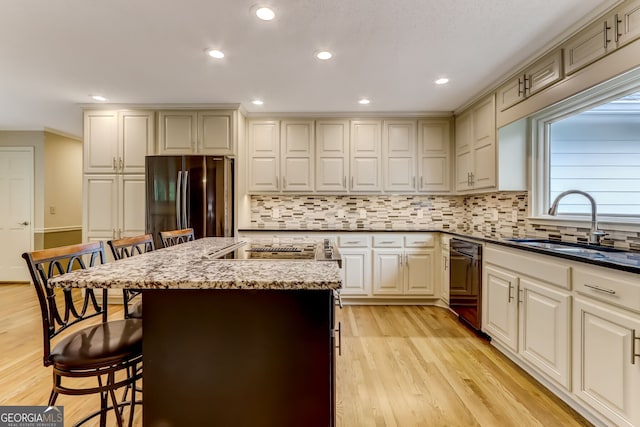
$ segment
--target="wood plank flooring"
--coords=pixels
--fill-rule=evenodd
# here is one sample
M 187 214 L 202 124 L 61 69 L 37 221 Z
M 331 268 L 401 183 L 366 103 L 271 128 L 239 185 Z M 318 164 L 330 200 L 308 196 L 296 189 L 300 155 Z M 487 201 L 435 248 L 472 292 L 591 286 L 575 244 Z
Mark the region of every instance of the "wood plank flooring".
M 337 426 L 342 427 L 495 426 L 586 426 L 590 424 L 487 343 L 462 326 L 449 311 L 435 307 L 411 306 L 346 306 L 341 310 L 337 309 L 336 320 L 342 324 L 342 356 L 337 356 Z M 51 371 L 42 365 L 40 316 L 34 291 L 29 284 L 0 284 L 0 405 L 46 405 L 51 385 Z M 64 405 L 66 424 L 70 425 L 98 406 L 98 398 L 60 396 L 58 404 Z M 111 318 L 122 318 L 122 307 L 114 306 L 109 309 Z M 137 411 L 139 426 L 142 411 Z

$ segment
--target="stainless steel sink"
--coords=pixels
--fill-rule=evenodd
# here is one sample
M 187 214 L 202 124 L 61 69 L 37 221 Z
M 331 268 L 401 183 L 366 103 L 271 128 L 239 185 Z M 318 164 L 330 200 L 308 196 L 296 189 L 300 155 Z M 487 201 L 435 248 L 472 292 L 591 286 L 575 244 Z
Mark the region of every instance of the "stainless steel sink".
M 612 252 L 625 252 L 615 248 L 593 245 L 555 241 L 542 239 L 528 239 L 524 238 L 522 239 L 508 239 L 508 241 L 524 245 L 541 248 L 542 249 L 547 249 L 563 253 L 578 254 L 597 254 L 605 252 L 611 253 Z

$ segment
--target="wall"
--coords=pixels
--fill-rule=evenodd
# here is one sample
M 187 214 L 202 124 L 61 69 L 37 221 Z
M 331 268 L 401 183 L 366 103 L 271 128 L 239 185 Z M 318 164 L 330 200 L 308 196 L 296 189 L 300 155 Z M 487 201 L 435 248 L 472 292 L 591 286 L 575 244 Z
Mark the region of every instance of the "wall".
M 82 242 L 82 159 L 83 153 L 81 140 L 68 137 L 45 131 L 44 139 L 44 247 L 54 247 Z
M 251 196 L 250 228 L 305 230 L 341 229 L 386 230 L 441 230 L 458 232 L 486 238 L 512 238 L 525 237 L 548 238 L 574 242 L 586 242 L 591 229 L 551 225 L 532 224 L 527 220 L 528 206 L 528 192 L 495 192 L 463 196 L 436 196 L 432 195 L 400 196 Z M 612 231 L 604 229 L 609 233 L 602 244 L 640 252 L 640 231 Z M 280 218 L 272 219 L 272 211 L 275 207 L 279 210 Z M 367 210 L 367 219 L 361 219 L 359 213 L 360 208 Z M 344 218 L 336 218 L 339 209 L 344 210 Z M 423 219 L 417 216 L 418 209 L 422 209 Z

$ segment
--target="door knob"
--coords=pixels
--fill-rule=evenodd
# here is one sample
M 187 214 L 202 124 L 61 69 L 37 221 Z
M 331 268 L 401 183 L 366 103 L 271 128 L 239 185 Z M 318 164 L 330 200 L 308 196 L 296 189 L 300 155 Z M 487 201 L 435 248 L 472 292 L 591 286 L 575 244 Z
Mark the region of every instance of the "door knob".
M 24 221 L 24 222 L 19 223 L 20 225 L 27 226 L 29 225 L 29 222 L 28 221 Z

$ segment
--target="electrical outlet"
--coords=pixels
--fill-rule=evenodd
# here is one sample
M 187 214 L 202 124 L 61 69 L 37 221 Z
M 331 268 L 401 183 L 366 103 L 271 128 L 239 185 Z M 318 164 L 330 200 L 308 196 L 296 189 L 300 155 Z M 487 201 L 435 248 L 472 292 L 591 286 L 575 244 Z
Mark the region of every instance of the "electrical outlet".
M 359 215 L 360 219 L 366 219 L 367 215 L 367 211 L 364 209 L 359 209 Z
M 424 213 L 422 208 L 418 208 L 416 211 L 416 215 L 418 219 L 422 219 L 424 217 Z
M 53 205 L 52 204 L 49 208 L 49 212 L 51 215 L 55 215 L 56 213 L 56 207 Z
M 513 222 L 517 222 L 518 220 L 518 212 L 517 210 L 513 210 L 512 213 L 512 220 Z
M 337 212 L 337 218 L 339 218 L 341 219 L 345 217 L 345 213 L 344 209 L 338 209 Z
M 280 213 L 279 208 L 273 208 L 272 211 L 272 217 L 273 219 L 277 219 L 280 218 Z

